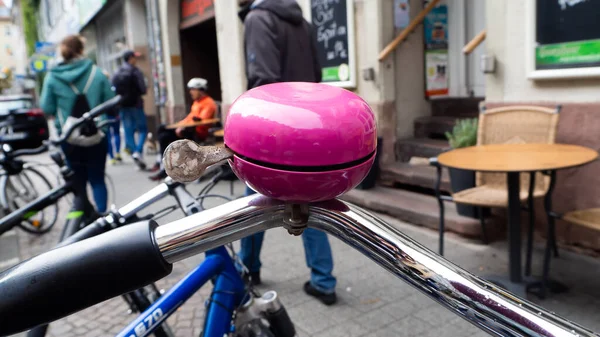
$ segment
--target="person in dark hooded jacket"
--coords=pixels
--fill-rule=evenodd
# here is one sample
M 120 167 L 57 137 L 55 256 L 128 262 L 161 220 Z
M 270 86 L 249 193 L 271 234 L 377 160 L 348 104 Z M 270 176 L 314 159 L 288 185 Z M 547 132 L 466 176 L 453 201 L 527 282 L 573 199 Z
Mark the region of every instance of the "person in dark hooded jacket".
M 321 82 L 321 74 L 312 27 L 302 16 L 302 10 L 295 0 L 257 0 L 247 2 L 239 13 L 245 27 L 244 40 L 246 71 L 248 82 L 248 90 L 262 85 L 281 82 Z M 326 233 L 308 227 L 302 234 L 307 264 L 311 271 L 311 279 L 304 284 L 304 291 L 327 305 L 333 304 L 337 301 L 335 292 L 336 278 L 332 275 L 333 261 L 330 245 Z M 264 236 L 264 231 L 242 239 L 240 255 L 242 261 L 249 271 L 249 275 L 243 275 L 255 284 L 260 284 L 260 270 L 261 264 L 259 256 Z M 246 195 L 257 193 L 247 186 Z

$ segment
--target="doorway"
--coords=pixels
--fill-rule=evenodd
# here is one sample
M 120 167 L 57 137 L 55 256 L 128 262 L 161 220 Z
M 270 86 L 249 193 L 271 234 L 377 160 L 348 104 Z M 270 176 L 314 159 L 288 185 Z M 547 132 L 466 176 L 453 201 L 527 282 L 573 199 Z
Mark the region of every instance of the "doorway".
M 190 27 L 180 30 L 180 39 L 184 88 L 186 88 L 185 103 L 186 101 L 186 111 L 188 111 L 192 103 L 191 99 L 187 93 L 187 84 L 190 79 L 196 77 L 205 78 L 208 82 L 208 94 L 216 101 L 221 101 L 221 86 L 219 66 L 216 26 L 215 17 L 212 18 Z

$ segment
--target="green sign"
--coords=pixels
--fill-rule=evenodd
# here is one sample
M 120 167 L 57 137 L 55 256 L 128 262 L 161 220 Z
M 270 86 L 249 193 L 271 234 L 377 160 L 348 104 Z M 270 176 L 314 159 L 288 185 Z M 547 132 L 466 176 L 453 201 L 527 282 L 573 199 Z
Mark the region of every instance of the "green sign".
M 349 72 L 350 70 L 348 64 L 341 64 L 340 66 L 328 67 L 322 68 L 322 82 L 326 82 L 348 81 L 350 76 Z
M 588 67 L 600 65 L 600 39 L 590 40 L 543 45 L 536 47 L 536 69 L 542 69 L 572 68 L 575 67 Z

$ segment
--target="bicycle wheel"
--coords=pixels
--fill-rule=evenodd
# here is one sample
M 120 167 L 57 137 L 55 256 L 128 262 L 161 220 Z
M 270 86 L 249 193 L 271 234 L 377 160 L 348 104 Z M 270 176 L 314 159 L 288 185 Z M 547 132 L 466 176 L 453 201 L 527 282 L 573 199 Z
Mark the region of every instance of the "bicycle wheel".
M 42 195 L 48 193 L 53 187 L 45 176 L 36 169 L 26 165 L 19 174 L 7 176 L 7 180 L 2 192 L 2 200 L 6 200 L 6 205 L 2 205 L 10 212 L 13 212 Z M 35 213 L 27 214 L 27 218 L 19 223 L 19 227 L 27 232 L 34 234 L 42 234 L 47 232 L 53 227 L 57 220 L 59 211 L 58 202 Z
M 150 307 L 154 301 L 160 297 L 161 295 L 157 288 L 153 283 L 143 288 L 138 289 L 128 294 L 133 303 L 132 303 L 138 313 L 143 313 L 146 309 Z M 154 330 L 153 335 L 157 337 L 173 337 L 175 336 L 171 329 L 165 321 L 159 326 Z

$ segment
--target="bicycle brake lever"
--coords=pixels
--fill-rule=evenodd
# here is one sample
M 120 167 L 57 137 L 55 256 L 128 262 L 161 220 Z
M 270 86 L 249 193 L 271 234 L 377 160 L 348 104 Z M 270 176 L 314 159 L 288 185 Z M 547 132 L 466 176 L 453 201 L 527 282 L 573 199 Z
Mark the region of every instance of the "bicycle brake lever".
M 227 148 L 219 146 L 202 146 L 190 140 L 185 139 L 178 140 L 170 144 L 165 150 L 163 161 L 166 173 L 174 180 L 182 183 L 189 182 L 199 179 L 203 174 L 207 167 L 228 159 L 233 156 L 233 152 Z

